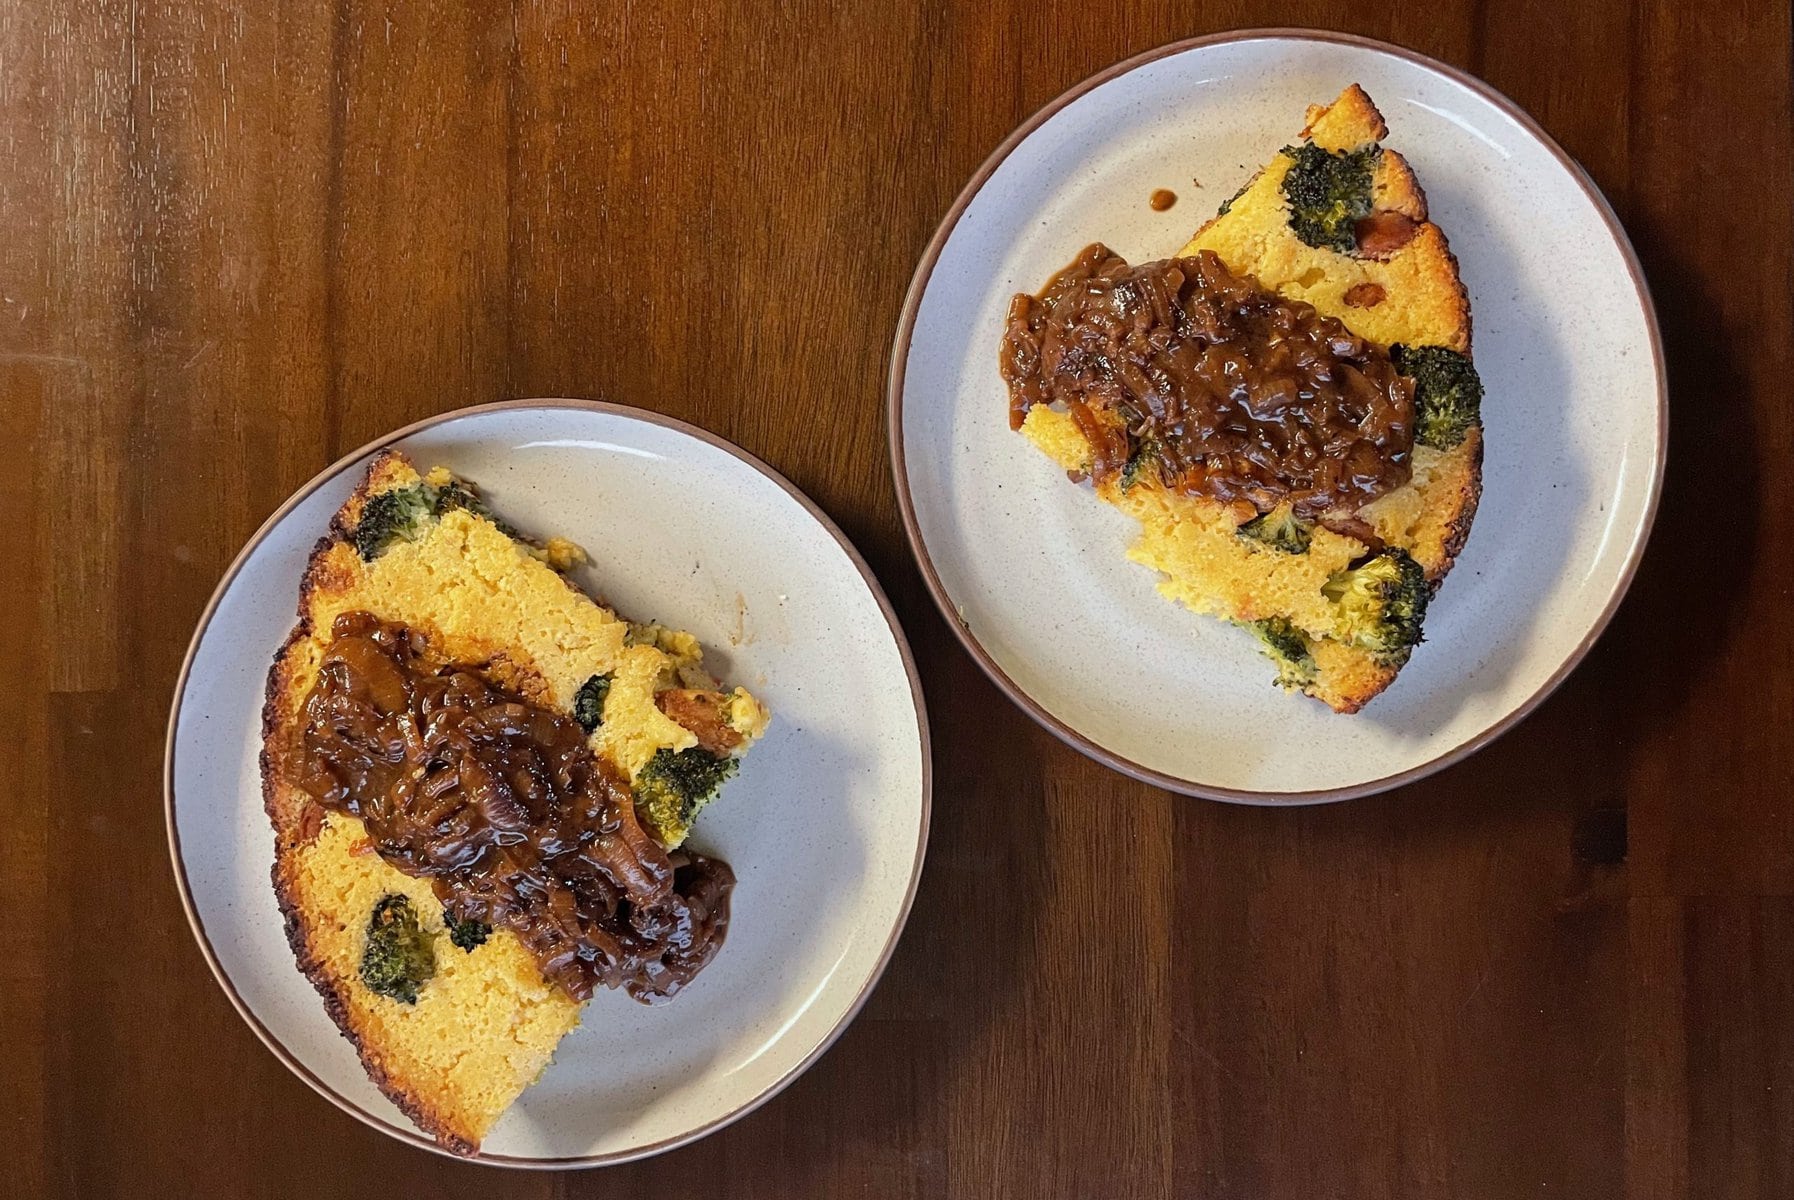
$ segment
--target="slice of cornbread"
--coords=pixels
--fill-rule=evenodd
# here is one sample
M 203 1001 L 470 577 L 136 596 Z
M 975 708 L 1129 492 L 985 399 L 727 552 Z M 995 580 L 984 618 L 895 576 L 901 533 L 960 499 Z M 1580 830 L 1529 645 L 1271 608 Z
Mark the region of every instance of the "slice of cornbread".
M 540 546 L 522 539 L 490 514 L 471 487 L 439 468 L 422 477 L 403 455 L 389 451 L 378 457 L 312 554 L 302 585 L 298 625 L 275 659 L 266 693 L 262 766 L 264 802 L 277 836 L 273 879 L 297 962 L 325 999 L 326 1009 L 358 1051 L 372 1080 L 424 1130 L 454 1152 L 473 1154 L 493 1122 L 546 1067 L 559 1040 L 578 1023 L 581 1004 L 545 979 L 519 938 L 502 927 L 468 950 L 452 940 L 430 881 L 407 876 L 374 851 L 360 820 L 323 808 L 283 777 L 278 764 L 303 727 L 302 711 L 339 614 L 362 610 L 418 630 L 441 659 L 480 666 L 492 683 L 556 711 L 600 718 L 589 744 L 638 785 L 638 815 L 644 828 L 670 847 L 682 841 L 696 812 L 657 803 L 651 762 L 698 745 L 700 736 L 676 721 L 678 698 L 716 685 L 702 671 L 701 650 L 691 634 L 629 623 L 582 593 L 561 571 L 584 558 L 578 547 L 557 539 Z M 360 972 L 375 907 L 394 895 L 407 898 L 435 957 L 435 971 L 410 1003 L 370 990 Z M 745 690 L 735 688 L 717 714 L 739 735 L 738 756 L 764 730 L 769 715 Z M 595 677 L 609 679 L 608 694 L 596 695 L 588 686 Z M 374 505 L 386 520 L 363 519 Z M 382 545 L 368 542 L 377 525 Z
M 1142 530 L 1128 557 L 1162 573 L 1161 593 L 1195 610 L 1255 629 L 1279 669 L 1278 684 L 1320 699 L 1338 712 L 1354 712 L 1392 683 L 1408 656 L 1367 647 L 1336 597 L 1351 568 L 1385 547 L 1405 551 L 1424 574 L 1427 595 L 1436 591 L 1465 543 L 1480 495 L 1483 438 L 1479 412 L 1480 386 L 1469 363 L 1469 302 L 1444 235 L 1427 217 L 1426 199 L 1405 159 L 1379 144 L 1388 129 L 1366 93 L 1352 84 L 1330 106 L 1309 108 L 1303 143 L 1280 152 L 1178 252 L 1181 258 L 1212 250 L 1236 274 L 1254 276 L 1261 286 L 1337 319 L 1362 338 L 1393 348 L 1401 373 L 1419 376 L 1429 353 L 1469 376 L 1468 395 L 1453 397 L 1459 420 L 1429 423 L 1425 414 L 1432 375 L 1421 378 L 1419 437 L 1413 449 L 1411 480 L 1357 511 L 1362 527 L 1315 525 L 1304 552 L 1290 553 L 1241 534 L 1242 515 L 1226 504 L 1165 489 L 1154 479 L 1098 484 L 1100 496 L 1138 519 Z M 1307 208 L 1299 219 L 1286 182 L 1301 160 L 1364 171 L 1362 212 L 1339 209 L 1324 229 L 1317 229 Z M 1044 452 L 1071 473 L 1088 473 L 1092 449 L 1069 415 L 1041 404 L 1029 410 L 1021 430 Z M 1384 547 L 1356 535 L 1366 528 Z

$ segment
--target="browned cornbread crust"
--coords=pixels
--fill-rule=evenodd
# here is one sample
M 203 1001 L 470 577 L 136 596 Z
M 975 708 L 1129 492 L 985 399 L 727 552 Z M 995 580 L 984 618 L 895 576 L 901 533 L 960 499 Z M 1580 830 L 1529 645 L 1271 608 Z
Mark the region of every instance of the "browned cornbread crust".
M 292 731 L 282 727 L 299 708 L 308 684 L 294 669 L 293 652 L 314 636 L 310 613 L 313 593 L 331 585 L 327 557 L 332 548 L 351 539 L 351 514 L 358 514 L 369 496 L 382 488 L 396 459 L 378 459 L 334 518 L 330 532 L 316 542 L 302 579 L 298 610 L 299 622 L 278 651 L 266 685 L 262 722 L 263 748 L 260 755 L 264 807 L 276 832 L 276 851 L 270 874 L 283 919 L 284 930 L 297 966 L 321 996 L 327 1014 L 356 1051 L 371 1081 L 424 1132 L 453 1154 L 475 1155 L 483 1130 L 474 1131 L 430 1097 L 389 1070 L 386 1057 L 353 1018 L 347 996 L 347 982 L 329 973 L 315 944 L 316 927 L 302 915 L 296 877 L 296 853 L 309 839 L 302 820 L 310 799 L 281 776 L 274 758 L 275 750 Z
M 430 882 L 407 876 L 378 856 L 355 817 L 324 810 L 282 777 L 279 760 L 303 727 L 302 711 L 337 612 L 365 609 L 416 628 L 449 661 L 480 663 L 483 675 L 535 703 L 566 713 L 579 683 L 596 672 L 615 678 L 593 746 L 628 775 L 658 748 L 681 749 L 697 740 L 654 706 L 654 689 L 701 674 L 700 651 L 691 636 L 655 627 L 634 627 L 592 601 L 557 569 L 556 542 L 546 551 L 519 543 L 490 520 L 462 508 L 439 515 L 423 533 L 365 563 L 353 547 L 353 532 L 370 497 L 423 479 L 402 454 L 379 456 L 314 548 L 302 580 L 297 625 L 276 656 L 264 694 L 262 755 L 263 802 L 275 832 L 273 883 L 295 959 L 375 1084 L 423 1130 L 452 1152 L 474 1154 L 490 1125 L 548 1064 L 555 1046 L 578 1022 L 581 1004 L 547 981 L 514 933 L 500 927 L 473 950 L 452 945 Z M 437 970 L 410 1005 L 369 991 L 357 970 L 369 914 L 378 898 L 394 892 L 409 898 L 434 946 Z M 766 713 L 738 688 L 729 713 L 746 745 L 765 727 Z
M 304 840 L 300 819 L 310 799 L 282 778 L 272 755 L 284 735 L 281 725 L 286 714 L 296 712 L 302 700 L 291 660 L 293 649 L 311 637 L 310 599 L 323 582 L 327 551 L 350 536 L 342 514 L 360 511 L 377 479 L 376 469 L 371 469 L 332 523 L 331 532 L 316 542 L 302 579 L 297 625 L 277 652 L 266 684 L 262 721 L 263 748 L 259 755 L 264 806 L 276 833 L 276 853 L 270 876 L 282 914 L 285 935 L 297 965 L 322 998 L 328 1016 L 355 1049 L 371 1081 L 421 1129 L 453 1153 L 470 1156 L 478 1151 L 478 1138 L 457 1127 L 446 1112 L 388 1073 L 383 1056 L 366 1040 L 351 1016 L 340 982 L 329 975 L 314 948 L 309 926 L 301 915 L 293 877 L 294 853 Z

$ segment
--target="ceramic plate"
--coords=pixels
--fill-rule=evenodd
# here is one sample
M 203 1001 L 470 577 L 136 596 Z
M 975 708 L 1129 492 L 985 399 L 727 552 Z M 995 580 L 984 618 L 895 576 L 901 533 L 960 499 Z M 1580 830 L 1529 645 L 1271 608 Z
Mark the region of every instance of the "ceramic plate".
M 990 676 L 1044 725 L 1077 748 L 1132 775 L 1180 792 L 1259 803 L 1338 799 L 1408 782 L 1465 756 L 1520 720 L 1566 675 L 1606 624 L 1633 574 L 1654 514 L 1664 462 L 1666 403 L 1656 321 L 1633 253 L 1611 210 L 1580 168 L 1521 110 L 1478 80 L 1405 50 L 1340 35 L 1266 30 L 1172 44 L 1110 69 L 1048 104 L 995 152 L 957 200 L 919 266 L 896 338 L 889 389 L 891 450 L 900 503 L 924 575 L 953 628 Z M 1280 147 L 1296 139 L 1308 104 L 1328 102 L 1355 80 L 1376 100 L 1390 128 L 1387 144 L 1409 157 L 1458 258 L 1472 301 L 1476 361 L 1485 384 L 1486 463 L 1481 508 L 1461 559 L 1430 610 L 1425 643 L 1391 689 L 1353 718 L 1269 686 L 1273 671 L 1249 635 L 1161 600 L 1154 572 L 1124 560 L 1134 523 L 1076 486 L 1009 426 L 996 356 L 1010 296 L 1037 289 L 1088 243 L 1101 240 L 1135 263 L 1169 256 Z M 1181 197 L 1169 211 L 1154 211 L 1147 198 L 1162 187 Z
M 482 1159 L 509 1165 L 564 1166 L 619 1161 L 674 1147 L 723 1125 L 777 1092 L 821 1053 L 858 1010 L 883 968 L 907 913 L 921 867 L 931 786 L 925 717 L 910 652 L 878 584 L 838 529 L 789 483 L 727 443 L 677 422 L 629 409 L 574 401 L 524 401 L 466 410 L 410 427 L 341 461 L 307 485 L 267 522 L 231 567 L 198 628 L 174 702 L 166 769 L 168 820 L 175 868 L 200 945 L 233 1003 L 275 1053 L 326 1097 L 387 1134 L 434 1148 L 370 1083 L 292 959 L 269 878 L 274 838 L 261 805 L 257 758 L 266 669 L 293 622 L 305 558 L 377 449 L 390 444 L 478 481 L 498 511 L 523 529 L 570 536 L 594 553 L 581 581 L 628 613 L 664 620 L 698 635 L 719 677 L 749 686 L 774 712 L 773 725 L 693 833 L 693 844 L 728 859 L 739 877 L 727 942 L 711 965 L 673 1002 L 653 1009 L 601 990 L 548 1069 L 485 1138 Z

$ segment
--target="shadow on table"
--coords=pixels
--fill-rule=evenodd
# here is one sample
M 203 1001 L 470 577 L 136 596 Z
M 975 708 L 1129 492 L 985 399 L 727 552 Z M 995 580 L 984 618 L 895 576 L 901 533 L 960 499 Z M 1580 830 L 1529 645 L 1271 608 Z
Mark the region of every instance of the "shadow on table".
M 1639 244 L 1664 334 L 1673 428 L 1662 499 L 1650 544 L 1628 598 L 1605 637 L 1602 658 L 1622 659 L 1625 684 L 1614 697 L 1618 724 L 1631 732 L 1628 742 L 1675 722 L 1743 630 L 1747 614 L 1742 602 L 1751 586 L 1762 507 L 1771 500 L 1763 494 L 1759 458 L 1765 454 L 1748 380 L 1737 361 L 1735 347 L 1749 332 L 1729 336 L 1722 299 L 1705 285 L 1670 231 L 1640 230 Z
M 1751 589 L 1764 496 L 1759 461 L 1763 450 L 1747 377 L 1738 364 L 1719 299 L 1681 256 L 1674 238 L 1641 232 L 1640 247 L 1659 312 L 1675 426 L 1657 518 L 1636 577 L 1613 621 L 1585 661 L 1539 711 L 1473 762 L 1495 755 L 1509 764 L 1501 770 L 1459 766 L 1440 779 L 1485 779 L 1459 817 L 1498 816 L 1533 779 L 1549 793 L 1573 782 L 1574 804 L 1585 815 L 1602 808 L 1619 812 L 1618 855 L 1623 858 L 1626 781 L 1637 747 L 1684 718 L 1722 663 L 1729 646 L 1748 635 L 1745 599 Z M 1431 792 L 1425 781 L 1397 794 Z
M 1672 442 L 1658 515 L 1637 575 L 1609 629 L 1565 684 L 1521 725 L 1467 762 L 1389 795 L 1344 806 L 1353 812 L 1317 816 L 1312 825 L 1324 829 L 1385 817 L 1448 837 L 1473 833 L 1541 807 L 1576 812 L 1575 854 L 1591 861 L 1624 862 L 1627 779 L 1638 746 L 1683 719 L 1723 662 L 1728 647 L 1747 634 L 1744 598 L 1750 590 L 1764 497 L 1759 466 L 1761 444 L 1747 379 L 1737 362 L 1719 301 L 1678 251 L 1673 237 L 1640 235 L 1664 336 L 1667 372 L 1679 432 Z M 1607 852 L 1600 848 L 1601 827 L 1609 827 Z M 1449 807 L 1436 806 L 1442 793 L 1453 796 Z

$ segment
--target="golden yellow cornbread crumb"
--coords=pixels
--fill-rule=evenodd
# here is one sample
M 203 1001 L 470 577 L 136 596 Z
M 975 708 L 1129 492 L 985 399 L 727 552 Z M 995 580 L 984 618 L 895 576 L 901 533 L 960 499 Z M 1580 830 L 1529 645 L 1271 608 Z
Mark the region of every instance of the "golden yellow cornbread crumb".
M 470 952 L 455 946 L 443 926 L 441 905 L 428 882 L 405 875 L 370 850 L 361 821 L 333 812 L 314 841 L 294 851 L 288 877 L 293 903 L 302 912 L 320 914 L 308 928 L 311 953 L 331 979 L 357 981 L 369 914 L 381 898 L 394 893 L 409 897 L 425 929 L 434 935 L 436 971 L 411 1006 L 356 985 L 343 988 L 341 997 L 365 1051 L 385 1075 L 429 1100 L 431 1108 L 459 1139 L 478 1144 L 496 1119 L 548 1064 L 559 1040 L 579 1022 L 580 1004 L 543 979 L 532 957 L 513 934 L 500 928 Z

